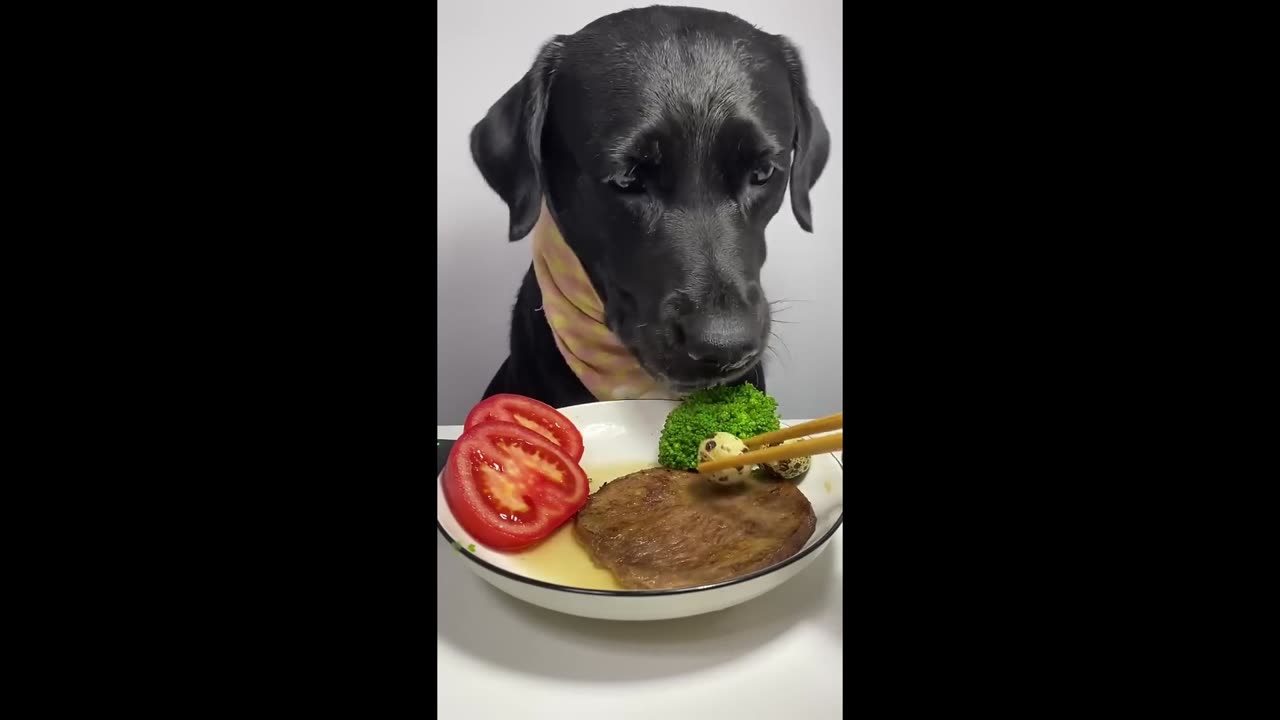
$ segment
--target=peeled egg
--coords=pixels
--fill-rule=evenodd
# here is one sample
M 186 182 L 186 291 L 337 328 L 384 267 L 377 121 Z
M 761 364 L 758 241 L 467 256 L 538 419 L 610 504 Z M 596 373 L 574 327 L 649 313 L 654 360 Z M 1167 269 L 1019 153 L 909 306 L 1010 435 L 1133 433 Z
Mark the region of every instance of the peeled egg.
M 776 476 L 785 479 L 794 479 L 804 474 L 810 469 L 811 461 L 810 457 L 795 458 L 763 463 L 767 470 Z M 772 444 L 770 447 L 777 446 Z
M 732 434 L 720 432 L 705 440 L 700 444 L 698 456 L 699 464 L 737 456 L 746 453 L 747 449 L 742 440 Z M 743 481 L 752 472 L 753 466 L 737 466 L 706 474 L 707 478 L 714 483 L 721 485 L 728 485 Z

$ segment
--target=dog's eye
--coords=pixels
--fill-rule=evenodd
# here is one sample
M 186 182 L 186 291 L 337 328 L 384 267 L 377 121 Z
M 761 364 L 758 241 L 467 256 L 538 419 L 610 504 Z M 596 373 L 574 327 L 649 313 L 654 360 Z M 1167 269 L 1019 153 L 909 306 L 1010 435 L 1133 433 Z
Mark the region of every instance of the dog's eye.
M 639 178 L 632 175 L 618 175 L 610 178 L 609 182 L 616 190 L 626 193 L 636 193 L 643 192 L 645 188 L 643 181 Z
M 754 185 L 764 185 L 770 180 L 773 175 L 775 169 L 773 165 L 769 165 L 755 169 L 751 176 L 751 183 Z

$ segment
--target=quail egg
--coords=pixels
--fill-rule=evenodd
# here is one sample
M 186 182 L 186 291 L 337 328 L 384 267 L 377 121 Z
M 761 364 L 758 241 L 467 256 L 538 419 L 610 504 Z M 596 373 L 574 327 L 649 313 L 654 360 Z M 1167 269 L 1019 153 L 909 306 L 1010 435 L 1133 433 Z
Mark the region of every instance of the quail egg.
M 700 444 L 698 456 L 699 464 L 738 456 L 748 451 L 742 440 L 732 434 L 720 432 L 705 440 Z M 712 482 L 719 485 L 729 485 L 743 481 L 751 472 L 754 466 L 737 466 L 706 474 L 707 478 Z
M 810 469 L 811 461 L 811 457 L 801 457 L 764 463 L 764 467 L 771 473 L 776 476 L 785 479 L 794 479 L 804 474 Z

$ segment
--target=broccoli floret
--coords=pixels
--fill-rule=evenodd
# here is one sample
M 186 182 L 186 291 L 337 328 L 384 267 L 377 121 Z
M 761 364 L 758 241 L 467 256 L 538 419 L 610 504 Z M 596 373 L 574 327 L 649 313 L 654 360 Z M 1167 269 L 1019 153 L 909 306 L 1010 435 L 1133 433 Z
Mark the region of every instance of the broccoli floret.
M 746 383 L 738 386 L 717 387 L 695 392 L 668 415 L 659 441 L 659 464 L 674 469 L 696 469 L 699 443 L 718 432 L 727 432 L 744 439 L 756 435 L 776 430 L 780 427 L 776 401 L 750 384 Z

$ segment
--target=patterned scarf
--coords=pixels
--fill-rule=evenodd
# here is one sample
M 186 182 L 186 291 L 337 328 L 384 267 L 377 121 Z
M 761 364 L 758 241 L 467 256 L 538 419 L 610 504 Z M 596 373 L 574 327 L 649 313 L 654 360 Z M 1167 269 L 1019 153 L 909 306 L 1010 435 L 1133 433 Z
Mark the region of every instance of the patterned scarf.
M 544 312 L 557 346 L 572 371 L 599 401 L 630 399 L 683 399 L 650 375 L 606 325 L 604 306 L 576 255 L 564 240 L 544 202 L 539 220 L 532 233 L 534 270 L 542 295 Z

